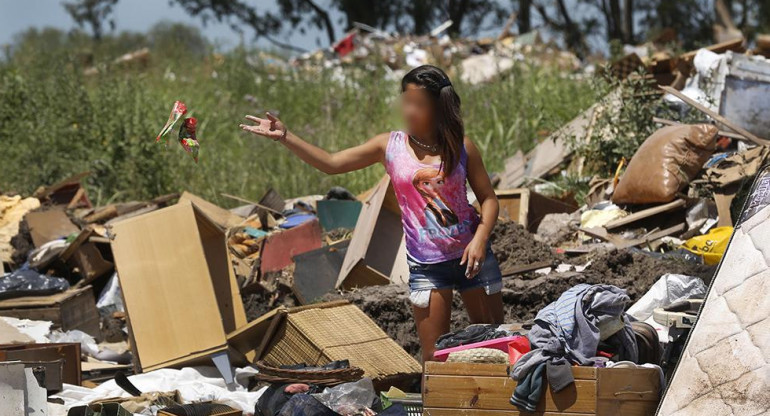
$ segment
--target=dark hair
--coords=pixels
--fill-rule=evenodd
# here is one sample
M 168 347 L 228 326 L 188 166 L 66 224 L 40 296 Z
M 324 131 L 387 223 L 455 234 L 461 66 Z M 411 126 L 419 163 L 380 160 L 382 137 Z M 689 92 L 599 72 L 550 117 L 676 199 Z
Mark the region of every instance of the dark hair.
M 439 150 L 441 158 L 441 166 L 448 177 L 459 162 L 464 138 L 464 126 L 461 114 L 461 101 L 444 71 L 432 65 L 423 65 L 413 69 L 404 76 L 401 82 L 401 89 L 404 93 L 408 84 L 413 84 L 423 88 L 435 98 L 435 119 L 437 123 L 437 136 L 439 143 Z

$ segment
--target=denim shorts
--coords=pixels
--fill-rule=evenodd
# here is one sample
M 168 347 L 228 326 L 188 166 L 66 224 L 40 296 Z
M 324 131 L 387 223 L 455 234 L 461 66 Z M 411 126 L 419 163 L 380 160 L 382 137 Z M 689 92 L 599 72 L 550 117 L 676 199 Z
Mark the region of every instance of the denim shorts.
M 410 271 L 409 281 L 410 293 L 410 299 L 415 306 L 422 307 L 427 307 L 429 303 L 430 291 L 436 289 L 454 289 L 461 292 L 479 287 L 483 287 L 487 295 L 499 293 L 502 288 L 502 277 L 499 265 L 490 248 L 488 246 L 485 260 L 479 272 L 470 280 L 465 275 L 467 266 L 460 264 L 461 258 L 435 263 L 428 264 L 420 263 L 407 256 L 407 261 Z

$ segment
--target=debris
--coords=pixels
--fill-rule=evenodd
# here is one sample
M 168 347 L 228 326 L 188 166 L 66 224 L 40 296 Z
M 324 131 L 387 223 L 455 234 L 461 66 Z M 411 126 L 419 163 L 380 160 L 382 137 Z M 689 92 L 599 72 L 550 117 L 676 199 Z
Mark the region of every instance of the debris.
M 335 289 L 337 277 L 344 261 L 350 240 L 346 240 L 336 244 L 330 245 L 294 256 L 293 260 L 296 265 L 294 271 L 292 290 L 301 304 L 311 304 Z
M 72 288 L 63 292 L 45 296 L 29 296 L 0 300 L 0 315 L 8 317 L 52 322 L 54 327 L 66 331 L 74 329 L 79 329 L 99 339 L 101 338 L 99 314 L 96 309 L 94 297 L 91 285 L 80 288 Z
M 46 394 L 46 389 L 40 386 L 36 377 L 34 376 L 32 368 L 26 368 L 25 363 L 13 362 L 2 362 L 0 365 L 0 396 L 3 400 L 0 401 L 0 413 L 9 415 L 30 416 L 45 416 L 47 413 Z
M 328 231 L 340 228 L 354 229 L 362 208 L 362 202 L 355 200 L 324 199 L 317 202 L 317 207 L 318 217 L 323 230 Z
M 705 265 L 717 265 L 720 261 L 729 242 L 733 232 L 733 227 L 719 227 L 710 230 L 707 234 L 693 237 L 687 240 L 682 247 L 698 255 L 703 257 Z
M 61 382 L 79 386 L 82 380 L 81 375 L 81 343 L 37 343 L 33 344 L 13 345 L 0 345 L 0 362 L 9 361 L 13 361 L 36 362 L 45 364 L 52 363 L 60 366 L 59 381 Z M 50 376 L 52 381 L 56 379 L 52 373 Z
M 664 127 L 648 137 L 635 154 L 613 194 L 612 201 L 617 204 L 637 204 L 668 203 L 675 199 L 677 194 L 694 178 L 715 150 L 717 129 L 713 125 L 681 125 Z
M 512 220 L 520 224 L 530 232 L 535 232 L 543 219 L 546 215 L 556 213 L 570 213 L 577 209 L 576 206 L 557 200 L 543 196 L 526 188 L 506 190 L 497 190 L 496 192 L 500 207 L 500 217 L 506 220 Z
M 261 262 L 260 269 L 262 274 L 279 271 L 285 268 L 293 263 L 292 257 L 321 247 L 321 229 L 318 219 L 314 219 L 298 226 L 283 231 L 272 233 L 266 237 L 260 258 Z
M 227 354 L 226 335 L 246 323 L 245 313 L 227 251 L 224 232 L 197 204 L 182 200 L 179 204 L 115 223 L 111 226 L 112 246 L 126 310 L 129 316 L 129 328 L 135 367 L 145 371 L 187 363 L 209 357 L 226 362 L 220 368 L 228 381 L 232 381 Z
M 287 365 L 304 362 L 310 365 L 317 365 L 336 360 L 347 359 L 351 365 L 363 369 L 365 376 L 374 379 L 376 383 L 391 385 L 396 382 L 412 379 L 421 372 L 419 364 L 391 339 L 370 319 L 357 307 L 345 301 L 341 301 L 289 309 L 262 355 L 257 357 L 274 366 Z M 345 327 L 345 331 L 338 330 Z
M 682 209 L 686 204 L 684 200 L 678 199 L 671 202 L 664 204 L 641 210 L 606 223 L 604 228 L 613 229 L 631 225 L 632 224 L 645 219 L 666 213 L 670 214 L 675 211 Z
M 770 184 L 770 170 L 764 169 L 758 175 L 750 192 L 742 213 L 716 274 L 709 285 L 705 301 L 684 345 L 684 352 L 673 374 L 660 406 L 660 415 L 707 413 L 717 415 L 733 414 L 736 410 L 744 414 L 766 411 L 767 393 L 770 389 L 768 379 L 764 376 L 770 367 L 764 358 L 770 351 L 770 345 L 764 341 L 770 330 L 770 299 L 766 296 L 769 280 L 767 270 L 768 235 L 770 235 L 770 214 L 768 192 Z M 697 361 L 693 352 L 698 350 Z M 741 359 L 729 359 L 734 356 Z
M 40 203 L 37 198 L 31 197 L 23 199 L 19 195 L 11 197 L 4 195 L 0 195 L 0 261 L 3 263 L 11 263 L 13 248 L 11 245 L 11 239 L 19 233 L 19 224 L 27 213 L 39 207 Z
M 405 285 L 408 281 L 408 266 L 406 262 L 406 250 L 398 205 L 388 177 L 386 176 L 369 192 L 359 217 L 341 269 L 335 287 L 348 289 L 373 285 L 384 285 L 391 282 Z

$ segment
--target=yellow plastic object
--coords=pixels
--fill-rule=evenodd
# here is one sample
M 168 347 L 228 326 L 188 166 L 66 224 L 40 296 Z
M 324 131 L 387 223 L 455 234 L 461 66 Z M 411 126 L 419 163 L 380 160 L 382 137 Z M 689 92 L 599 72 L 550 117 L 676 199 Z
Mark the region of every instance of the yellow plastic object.
M 682 247 L 696 254 L 701 255 L 704 259 L 705 264 L 710 265 L 715 265 L 719 263 L 726 249 L 731 236 L 733 232 L 733 227 L 719 227 L 711 230 L 706 234 L 693 237 L 685 242 Z

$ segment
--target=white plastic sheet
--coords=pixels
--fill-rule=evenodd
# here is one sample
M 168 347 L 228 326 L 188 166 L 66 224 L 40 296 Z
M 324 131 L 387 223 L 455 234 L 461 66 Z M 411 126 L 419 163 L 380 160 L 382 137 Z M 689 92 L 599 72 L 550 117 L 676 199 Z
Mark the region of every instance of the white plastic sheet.
M 705 295 L 707 288 L 701 278 L 691 276 L 672 274 L 665 274 L 652 286 L 648 292 L 633 305 L 626 312 L 637 320 L 646 322 L 655 328 L 658 333 L 660 341 L 664 343 L 668 343 L 668 328 L 654 321 L 653 316 L 653 312 L 655 308 L 664 307 L 672 304 L 680 300 L 691 298 L 701 298 Z
M 675 274 L 665 274 L 652 286 L 648 292 L 633 305 L 629 309 L 627 313 L 640 321 L 644 321 L 651 317 L 655 308 L 664 307 L 672 304 L 680 300 L 696 297 L 702 298 L 706 292 L 706 286 L 701 278 Z

